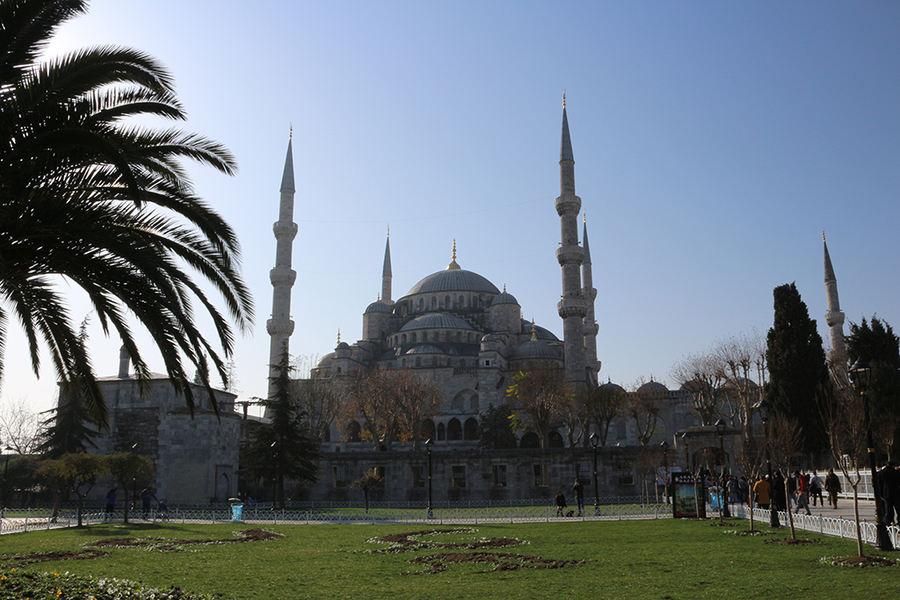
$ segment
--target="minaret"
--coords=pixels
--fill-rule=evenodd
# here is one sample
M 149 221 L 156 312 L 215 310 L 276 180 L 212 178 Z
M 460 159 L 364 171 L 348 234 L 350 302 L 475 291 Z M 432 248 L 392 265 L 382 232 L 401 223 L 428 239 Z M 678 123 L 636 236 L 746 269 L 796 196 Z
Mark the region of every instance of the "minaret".
M 584 255 L 582 269 L 582 279 L 583 285 L 582 292 L 586 306 L 586 314 L 584 318 L 584 338 L 585 358 L 589 376 L 593 384 L 597 386 L 597 374 L 600 368 L 597 358 L 597 343 L 596 339 L 599 327 L 595 319 L 595 308 L 594 303 L 598 292 L 592 285 L 592 268 L 585 214 L 583 218 L 583 243 Z
M 392 294 L 392 278 L 391 261 L 389 237 L 389 226 L 387 232 L 387 237 L 384 256 L 384 261 L 382 279 L 382 286 L 381 301 L 389 306 L 393 305 Z
M 584 258 L 584 250 L 578 245 L 577 218 L 581 208 L 581 199 L 575 194 L 574 163 L 566 112 L 565 95 L 563 95 L 563 115 L 560 160 L 560 195 L 556 200 L 556 209 L 561 221 L 561 245 L 557 252 L 557 256 L 562 272 L 562 298 L 558 304 L 558 312 L 564 323 L 564 339 L 566 382 L 577 388 L 587 383 L 583 319 L 588 314 L 582 290 L 580 269 Z
M 292 256 L 292 243 L 299 228 L 293 221 L 294 193 L 295 195 L 292 150 L 292 131 L 288 145 L 280 191 L 279 220 L 272 226 L 276 243 L 276 257 L 275 266 L 270 272 L 270 278 L 273 288 L 273 303 L 271 319 L 267 320 L 267 330 L 271 338 L 269 363 L 270 364 L 268 394 L 271 399 L 274 392 L 274 384 L 272 378 L 277 375 L 275 365 L 279 364 L 283 353 L 289 350 L 289 339 L 294 329 L 294 322 L 290 319 L 291 290 L 296 278 L 296 272 L 291 268 Z
M 831 359 L 834 366 L 843 370 L 847 368 L 847 356 L 843 333 L 844 313 L 840 311 L 837 283 L 832 264 L 825 239 L 824 229 L 822 233 L 824 249 L 825 281 L 828 310 L 824 318 L 830 330 L 831 344 Z

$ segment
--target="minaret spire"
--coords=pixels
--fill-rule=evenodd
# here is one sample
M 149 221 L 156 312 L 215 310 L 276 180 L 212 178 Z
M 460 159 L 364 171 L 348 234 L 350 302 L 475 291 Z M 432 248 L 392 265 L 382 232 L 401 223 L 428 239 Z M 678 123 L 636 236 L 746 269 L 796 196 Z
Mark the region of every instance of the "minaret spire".
M 830 330 L 831 344 L 831 362 L 836 367 L 844 371 L 847 367 L 847 356 L 843 332 L 844 314 L 840 309 L 837 285 L 837 281 L 834 272 L 823 230 L 822 234 L 824 250 L 825 283 L 828 308 L 825 319 Z
M 595 307 L 594 303 L 598 292 L 592 285 L 592 268 L 585 213 L 583 217 L 583 242 L 584 256 L 582 268 L 582 276 L 583 286 L 582 291 L 586 307 L 586 314 L 584 318 L 584 343 L 586 366 L 593 383 L 597 385 L 597 374 L 600 368 L 597 358 L 597 342 L 596 338 L 599 331 L 599 327 L 595 319 Z
M 566 382 L 575 387 L 586 385 L 588 378 L 586 371 L 587 366 L 584 341 L 584 319 L 588 313 L 582 287 L 580 269 L 584 259 L 584 251 L 578 243 L 577 216 L 581 209 L 581 199 L 575 194 L 574 161 L 564 96 L 560 158 L 560 195 L 556 200 L 556 209 L 561 221 L 561 246 L 557 251 L 557 256 L 562 272 L 562 297 L 558 305 L 558 313 L 564 322 L 564 339 Z
M 384 260 L 382 278 L 382 301 L 389 306 L 393 304 L 392 295 L 392 274 L 389 235 L 390 231 L 388 225 L 387 232 L 387 236 L 384 256 Z
M 270 367 L 269 397 L 274 393 L 274 378 L 277 374 L 276 366 L 280 363 L 282 354 L 289 351 L 289 339 L 294 329 L 294 323 L 290 318 L 291 290 L 296 278 L 296 272 L 291 268 L 292 258 L 292 243 L 297 233 L 298 227 L 293 221 L 294 190 L 294 179 L 292 149 L 292 127 L 291 130 L 280 190 L 279 220 L 273 225 L 273 231 L 276 242 L 276 255 L 275 266 L 270 272 L 270 278 L 273 288 L 273 297 L 272 316 L 267 322 L 267 331 L 271 337 L 269 363 Z

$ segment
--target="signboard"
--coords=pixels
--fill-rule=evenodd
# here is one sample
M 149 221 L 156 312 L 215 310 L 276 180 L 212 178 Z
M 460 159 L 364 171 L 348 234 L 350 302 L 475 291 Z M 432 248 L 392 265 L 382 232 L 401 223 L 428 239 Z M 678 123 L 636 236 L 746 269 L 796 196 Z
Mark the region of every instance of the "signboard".
M 678 518 L 706 518 L 704 499 L 705 495 L 702 479 L 695 484 L 695 479 L 693 473 L 671 472 L 673 491 L 673 517 Z

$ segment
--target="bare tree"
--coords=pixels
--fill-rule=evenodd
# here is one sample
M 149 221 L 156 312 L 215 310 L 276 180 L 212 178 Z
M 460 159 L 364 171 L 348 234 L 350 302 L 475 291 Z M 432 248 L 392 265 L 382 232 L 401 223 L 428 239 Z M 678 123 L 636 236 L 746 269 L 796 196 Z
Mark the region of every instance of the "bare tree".
M 769 423 L 770 429 L 769 447 L 771 459 L 784 475 L 785 497 L 789 497 L 788 486 L 790 471 L 796 457 L 802 451 L 802 428 L 796 421 L 784 415 L 778 414 L 771 418 Z M 788 517 L 792 539 L 796 539 L 796 533 L 792 513 L 788 504 Z
M 655 484 L 658 478 L 659 466 L 662 462 L 660 455 L 663 452 L 659 446 L 652 446 L 648 445 L 641 448 L 637 456 L 636 464 L 641 480 L 641 496 L 642 502 L 650 503 L 650 485 L 652 484 L 653 489 L 656 496 L 656 502 L 659 502 L 658 486 Z
M 581 442 L 588 445 L 588 438 L 586 434 L 589 425 L 587 413 L 583 404 L 577 400 L 578 395 L 575 395 L 562 405 L 560 412 L 560 421 L 566 426 L 568 443 L 569 447 L 573 448 Z
M 19 455 L 33 454 L 39 444 L 40 425 L 37 414 L 33 412 L 23 398 L 16 402 L 11 402 L 0 405 L 0 439 L 4 447 L 9 446 Z
M 858 556 L 863 558 L 864 554 L 860 525 L 858 489 L 862 479 L 860 466 L 867 452 L 864 399 L 854 390 L 847 377 L 845 369 L 832 368 L 830 385 L 823 387 L 819 392 L 817 398 L 832 456 L 853 491 L 854 516 L 856 527 Z
M 740 425 L 745 440 L 753 439 L 754 435 L 753 419 L 755 408 L 761 399 L 767 374 L 765 343 L 762 335 L 754 330 L 749 334 L 740 334 L 720 340 L 715 347 L 716 362 L 723 368 L 722 377 L 726 380 L 724 402 L 726 412 L 734 425 Z
M 529 371 L 520 371 L 514 377 L 514 383 L 507 389 L 507 396 L 513 399 L 516 412 L 515 421 L 533 429 L 538 433 L 542 449 L 549 447 L 550 432 L 551 424 L 560 420 L 565 406 L 572 401 L 569 389 L 564 380 L 562 371 L 558 369 L 536 369 Z
M 581 389 L 576 395 L 575 401 L 582 406 L 588 422 L 594 424 L 597 428 L 601 446 L 605 446 L 608 436 L 608 431 L 612 420 L 618 417 L 627 403 L 627 395 L 623 389 L 616 385 L 609 383 L 601 386 L 588 386 Z
M 641 378 L 633 385 L 633 390 L 628 395 L 627 412 L 636 425 L 638 439 L 642 446 L 647 446 L 657 426 L 664 398 L 661 392 L 654 386 L 645 385 Z
M 700 416 L 702 426 L 712 425 L 715 417 L 719 412 L 719 406 L 722 401 L 723 393 L 722 386 L 725 381 L 725 369 L 719 360 L 719 355 L 715 353 L 689 355 L 684 357 L 674 365 L 670 371 L 670 377 L 691 394 L 693 410 Z
M 333 422 L 338 418 L 347 397 L 347 383 L 330 375 L 308 379 L 300 379 L 292 381 L 292 394 L 293 400 L 304 413 L 310 435 L 321 443 L 324 439 Z

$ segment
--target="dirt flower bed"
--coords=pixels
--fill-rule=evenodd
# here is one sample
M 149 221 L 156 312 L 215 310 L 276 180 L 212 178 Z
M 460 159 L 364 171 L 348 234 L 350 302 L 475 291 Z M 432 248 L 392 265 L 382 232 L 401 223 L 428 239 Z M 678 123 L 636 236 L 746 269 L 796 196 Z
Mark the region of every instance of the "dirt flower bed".
M 191 546 L 264 541 L 285 537 L 283 535 L 258 528 L 232 532 L 236 537 L 229 539 L 184 539 L 180 540 L 163 538 L 109 538 L 86 543 L 84 547 L 93 548 L 142 548 L 155 551 L 164 551 L 171 552 L 182 551 Z
M 864 556 L 866 557 L 853 556 L 855 557 L 822 557 L 819 562 L 833 566 L 850 567 L 890 567 L 897 566 L 898 562 L 886 558 L 880 557 Z
M 0 560 L 4 561 L 4 567 L 13 569 L 22 567 L 29 564 L 42 562 L 70 560 L 87 560 L 96 558 L 107 555 L 109 553 L 101 550 L 84 550 L 80 551 L 60 551 L 38 552 L 19 554 L 3 555 Z
M 586 561 L 571 561 L 547 559 L 534 556 L 506 553 L 477 552 L 457 553 L 436 554 L 418 557 L 410 560 L 411 565 L 428 565 L 428 569 L 421 571 L 406 573 L 406 575 L 434 574 L 446 571 L 449 564 L 457 564 L 461 563 L 489 565 L 493 568 L 483 571 L 477 571 L 481 573 L 508 571 L 522 569 L 557 569 L 585 562 Z
M 368 539 L 368 543 L 388 544 L 388 547 L 382 550 L 368 551 L 372 553 L 393 553 L 408 552 L 426 549 L 492 549 L 507 548 L 529 543 L 515 538 L 476 538 L 471 541 L 454 543 L 450 542 L 441 542 L 423 538 L 443 535 L 464 534 L 475 534 L 479 530 L 471 528 L 455 528 L 457 529 L 443 530 L 433 529 L 385 536 Z

